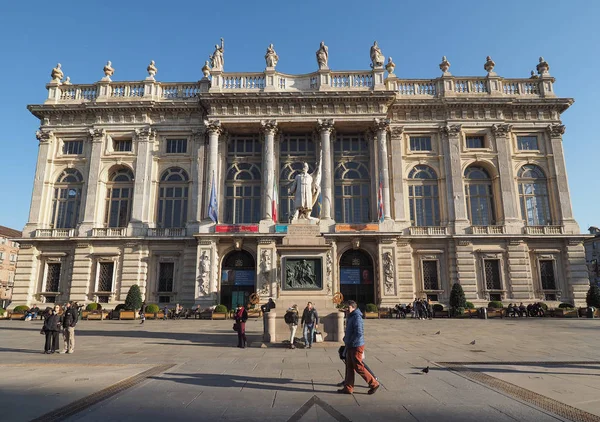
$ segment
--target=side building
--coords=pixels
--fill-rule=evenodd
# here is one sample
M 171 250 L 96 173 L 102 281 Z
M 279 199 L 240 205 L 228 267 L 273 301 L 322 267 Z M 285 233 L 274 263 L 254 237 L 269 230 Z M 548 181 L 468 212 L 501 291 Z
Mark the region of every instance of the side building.
M 600 286 L 600 228 L 593 226 L 588 229 L 593 237 L 587 238 L 584 243 L 586 255 L 586 260 L 588 267 L 590 284 L 595 284 Z
M 334 309 L 333 297 L 337 291 L 361 304 L 372 303 L 389 306 L 424 297 L 447 304 L 452 283 L 461 282 L 468 300 L 480 305 L 490 300 L 584 303 L 589 283 L 583 244 L 584 237 L 573 217 L 564 156 L 561 114 L 573 104 L 573 99 L 556 97 L 548 64 L 541 58 L 532 78 L 508 79 L 496 75 L 492 59 L 485 62 L 486 77 L 453 77 L 445 56 L 440 64 L 441 76 L 434 79 L 400 79 L 390 59 L 384 69 L 381 53 L 372 54 L 373 68 L 365 71 L 333 71 L 327 66 L 328 49 L 323 44 L 317 53 L 318 71 L 303 75 L 281 74 L 268 50 L 266 70 L 254 73 L 224 72 L 222 46 L 199 82 L 169 83 L 156 81 L 153 62 L 144 81 L 116 82 L 109 62 L 102 80 L 88 85 L 72 85 L 55 67 L 45 103 L 28 107 L 40 119 L 38 159 L 29 221 L 24 230 L 12 303 L 79 301 L 122 304 L 131 285 L 140 284 L 146 302 L 235 306 L 256 292 L 263 303 L 271 296 L 285 303 L 311 299 L 322 309 Z M 295 210 L 290 187 L 306 162 L 319 193 L 310 218 L 291 222 Z
M 19 244 L 12 239 L 18 239 L 22 237 L 22 232 L 4 226 L 0 226 L 0 307 L 5 308 L 11 302 L 12 296 L 12 291 L 14 284 L 14 280 L 19 250 Z

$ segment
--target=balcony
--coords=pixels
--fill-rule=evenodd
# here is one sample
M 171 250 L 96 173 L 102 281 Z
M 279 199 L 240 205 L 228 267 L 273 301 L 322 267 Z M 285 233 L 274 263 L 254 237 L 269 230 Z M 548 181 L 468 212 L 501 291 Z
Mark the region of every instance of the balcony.
M 147 237 L 186 237 L 186 228 L 149 228 L 147 231 Z
M 524 229 L 524 234 L 531 235 L 557 235 L 565 233 L 562 226 L 525 226 Z
M 505 227 L 503 226 L 471 226 L 470 229 L 470 233 L 474 235 L 490 235 L 505 234 Z
M 92 237 L 121 237 L 126 236 L 127 232 L 127 228 L 123 227 L 119 228 L 93 228 L 92 231 Z
M 34 235 L 35 238 L 69 238 L 74 236 L 75 229 L 71 228 L 64 228 L 59 229 L 36 229 Z
M 447 235 L 447 228 L 443 226 L 422 226 L 418 227 L 414 226 L 415 227 L 409 227 L 409 235 L 421 235 L 428 236 L 443 235 Z

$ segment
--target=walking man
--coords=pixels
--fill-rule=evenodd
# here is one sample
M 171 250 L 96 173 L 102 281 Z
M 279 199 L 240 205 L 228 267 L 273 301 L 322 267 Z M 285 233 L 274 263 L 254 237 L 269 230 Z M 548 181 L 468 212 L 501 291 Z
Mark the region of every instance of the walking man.
M 77 323 L 78 317 L 78 313 L 76 309 L 71 302 L 67 302 L 65 306 L 65 310 L 62 319 L 64 346 L 63 354 L 64 353 L 72 354 L 74 352 L 75 340 L 75 327 Z
M 318 325 L 319 320 L 317 311 L 313 306 L 312 302 L 308 302 L 306 308 L 304 309 L 301 321 L 301 324 L 303 324 L 303 334 L 305 343 L 305 347 L 312 348 L 312 344 L 314 339 L 314 332 Z
M 348 310 L 348 314 L 346 322 L 346 327 L 344 339 L 346 358 L 345 356 L 346 367 L 344 384 L 343 388 L 337 391 L 343 394 L 353 394 L 355 376 L 354 372 L 358 373 L 367 383 L 369 386 L 368 394 L 374 394 L 380 386 L 379 382 L 366 369 L 363 362 L 364 344 L 364 331 L 362 314 L 355 301 L 351 300 L 347 302 Z

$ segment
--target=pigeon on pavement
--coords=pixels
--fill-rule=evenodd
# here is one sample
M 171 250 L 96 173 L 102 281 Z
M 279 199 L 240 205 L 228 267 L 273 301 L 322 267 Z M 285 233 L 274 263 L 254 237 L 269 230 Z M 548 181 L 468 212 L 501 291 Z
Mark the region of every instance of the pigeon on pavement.
M 476 340 L 474 340 L 469 344 L 474 345 L 476 344 Z
M 441 334 L 441 331 L 439 331 L 434 334 L 438 335 Z
M 421 373 L 422 372 L 426 374 L 429 372 L 429 366 L 425 367 L 427 368 L 422 369 Z

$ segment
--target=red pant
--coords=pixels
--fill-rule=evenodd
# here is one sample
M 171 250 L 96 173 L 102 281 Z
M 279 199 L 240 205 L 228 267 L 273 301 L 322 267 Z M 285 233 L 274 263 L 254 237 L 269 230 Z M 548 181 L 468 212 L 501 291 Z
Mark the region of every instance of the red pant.
M 362 361 L 362 357 L 364 350 L 364 346 L 360 346 L 356 348 L 346 348 L 346 363 L 345 384 L 345 388 L 352 392 L 353 391 L 355 378 L 354 372 L 358 373 L 366 382 L 371 389 L 379 384 L 365 367 Z

